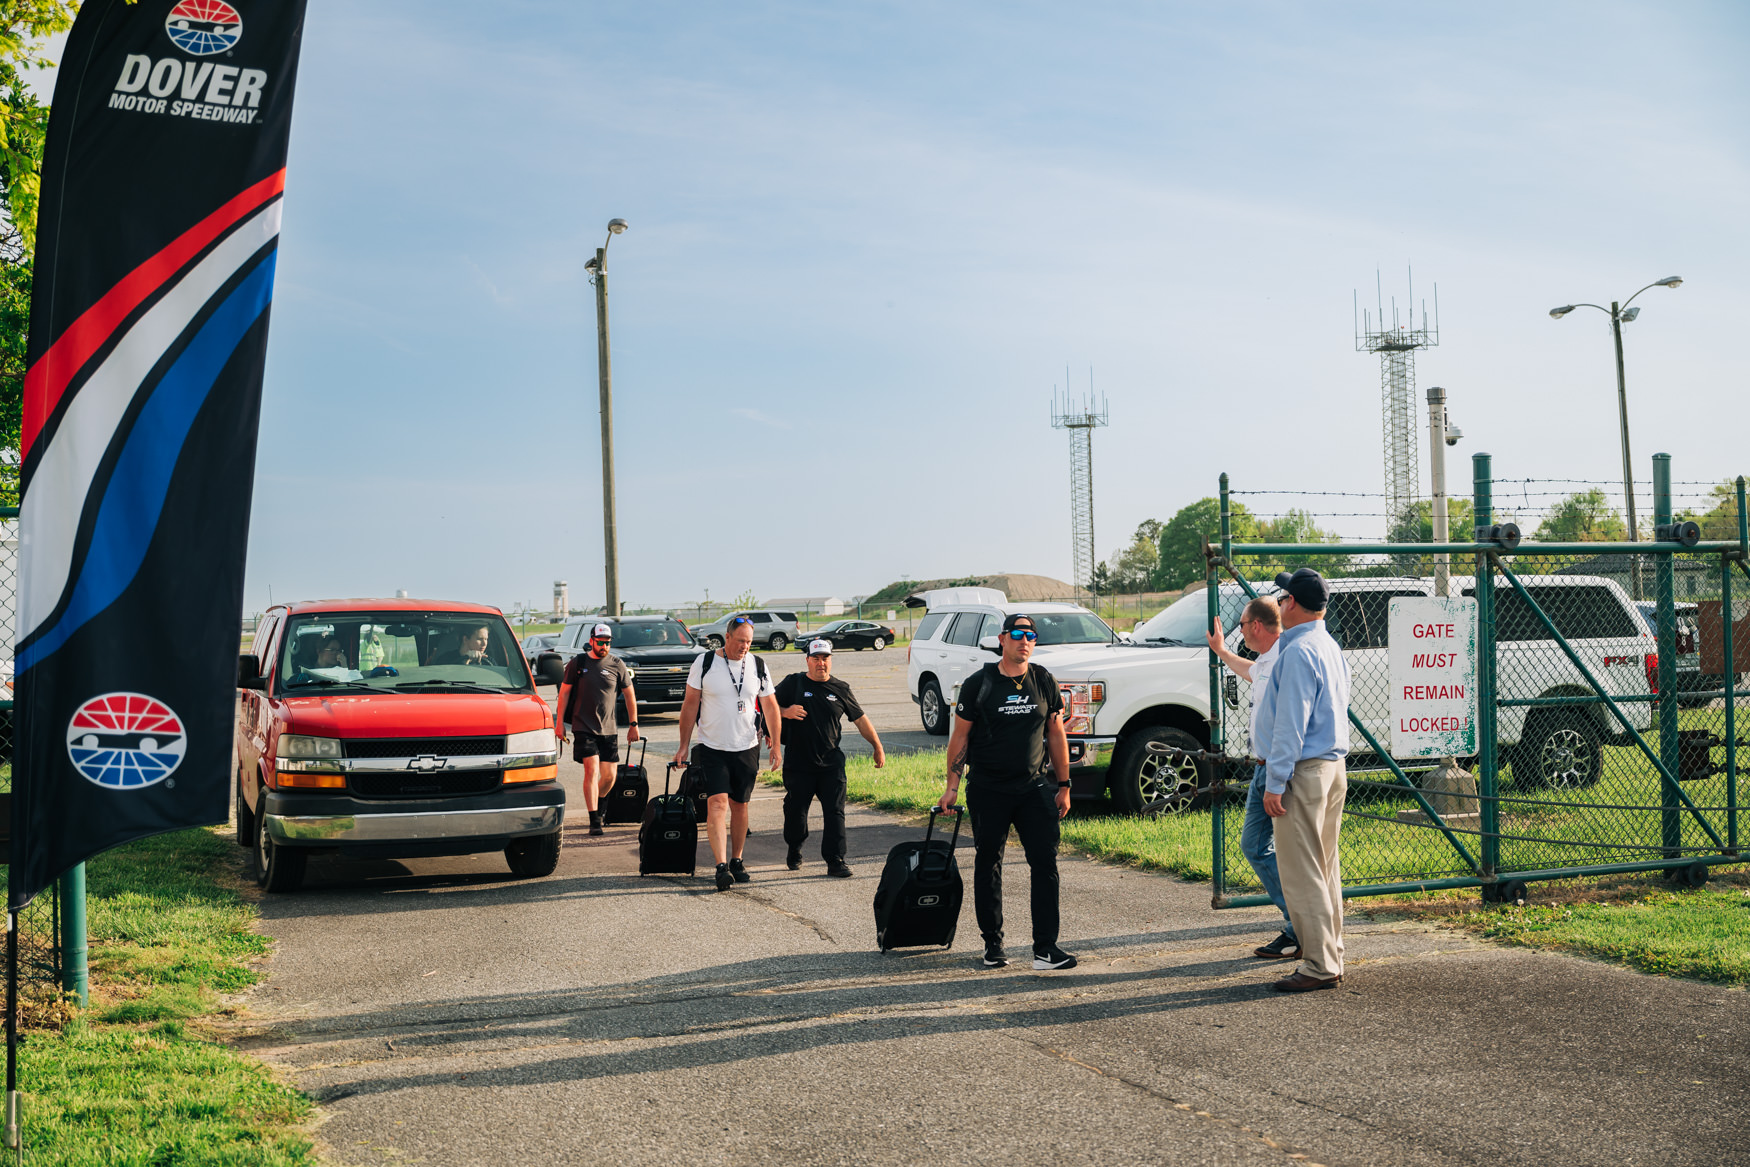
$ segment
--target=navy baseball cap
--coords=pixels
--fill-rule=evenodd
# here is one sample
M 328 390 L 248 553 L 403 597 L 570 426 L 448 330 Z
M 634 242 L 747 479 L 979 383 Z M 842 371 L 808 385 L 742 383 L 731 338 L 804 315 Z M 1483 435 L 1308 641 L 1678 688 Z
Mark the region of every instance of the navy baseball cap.
M 1327 604 L 1329 594 L 1324 578 L 1315 570 L 1303 567 L 1291 573 L 1285 571 L 1278 574 L 1274 581 L 1277 587 L 1294 599 L 1300 607 L 1312 612 L 1323 611 Z

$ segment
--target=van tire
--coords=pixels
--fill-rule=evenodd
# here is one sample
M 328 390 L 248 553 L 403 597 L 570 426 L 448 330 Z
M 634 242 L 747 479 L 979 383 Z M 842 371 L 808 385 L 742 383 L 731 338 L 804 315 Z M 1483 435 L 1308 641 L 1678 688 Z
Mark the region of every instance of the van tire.
M 265 815 L 255 817 L 252 848 L 256 884 L 269 893 L 288 893 L 297 891 L 304 879 L 308 856 L 302 849 L 284 847 L 274 843 L 266 830 Z M 264 805 L 264 796 L 257 801 Z
M 1190 751 L 1200 751 L 1204 747 L 1194 736 L 1184 730 L 1162 725 L 1155 725 L 1138 730 L 1119 743 L 1109 770 L 1109 786 L 1113 803 L 1122 813 L 1139 814 L 1148 804 L 1165 800 L 1157 813 L 1171 815 L 1208 806 L 1208 796 L 1197 791 L 1203 782 L 1197 764 L 1189 758 L 1174 764 L 1146 749 L 1150 742 Z
M 240 772 L 236 779 L 234 794 L 235 839 L 238 846 L 247 849 L 253 847 L 255 827 L 254 817 L 242 795 L 242 785 Z
M 1515 746 L 1510 759 L 1516 782 L 1522 787 L 1539 787 L 1551 789 L 1577 789 L 1597 783 L 1602 773 L 1602 736 L 1596 722 L 1585 714 L 1569 711 L 1552 712 L 1537 709 L 1528 717 L 1519 743 Z
M 561 831 L 555 831 L 547 834 L 516 839 L 506 845 L 505 854 L 510 869 L 514 875 L 524 878 L 538 878 L 551 875 L 557 867 L 561 849 Z
M 937 682 L 933 680 L 925 680 L 920 691 L 920 715 L 925 733 L 934 736 L 942 736 L 947 734 L 950 722 L 949 710 L 944 700 Z

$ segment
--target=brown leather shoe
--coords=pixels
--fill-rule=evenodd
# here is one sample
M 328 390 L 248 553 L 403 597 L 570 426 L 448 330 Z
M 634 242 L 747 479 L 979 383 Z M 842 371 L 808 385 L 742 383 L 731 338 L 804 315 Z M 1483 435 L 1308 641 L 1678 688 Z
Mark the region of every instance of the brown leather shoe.
M 1272 987 L 1279 992 L 1299 993 L 1333 988 L 1342 983 L 1342 975 L 1327 979 L 1314 978 L 1299 971 L 1287 977 L 1276 981 Z

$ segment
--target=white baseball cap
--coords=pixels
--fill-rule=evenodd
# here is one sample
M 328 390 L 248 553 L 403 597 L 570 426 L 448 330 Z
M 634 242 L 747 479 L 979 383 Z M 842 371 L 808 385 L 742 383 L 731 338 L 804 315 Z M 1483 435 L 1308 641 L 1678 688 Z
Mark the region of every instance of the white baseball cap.
M 808 644 L 807 655 L 811 656 L 822 655 L 831 655 L 833 651 L 832 643 L 824 639 L 815 639 Z
M 612 639 L 612 630 L 610 626 L 604 623 L 598 623 L 593 628 L 591 634 L 591 639 Z

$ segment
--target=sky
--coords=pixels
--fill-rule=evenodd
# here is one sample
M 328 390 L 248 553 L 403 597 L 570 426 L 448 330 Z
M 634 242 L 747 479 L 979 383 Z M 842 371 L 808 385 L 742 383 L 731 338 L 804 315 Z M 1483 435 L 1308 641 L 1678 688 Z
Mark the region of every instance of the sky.
M 1406 300 L 1413 264 L 1417 317 L 1438 284 L 1440 345 L 1418 356 L 1418 385 L 1443 385 L 1464 440 L 1448 455 L 1454 494 L 1468 493 L 1471 453 L 1493 453 L 1496 477 L 1621 481 L 1614 362 L 1607 317 L 1585 309 L 1553 322 L 1552 305 L 1618 299 L 1671 274 L 1684 286 L 1649 290 L 1624 338 L 1636 478 L 1667 450 L 1680 482 L 1750 473 L 1743 448 L 1750 237 L 1743 224 L 1750 181 L 1750 8 L 1732 3 L 1366 4 L 643 4 L 310 0 L 298 89 L 253 505 L 245 611 L 286 599 L 394 593 L 546 607 L 558 578 L 579 607 L 604 597 L 594 294 L 581 269 L 615 216 L 632 224 L 608 249 L 621 582 L 627 604 L 869 593 L 891 581 L 1012 571 L 1070 577 L 1068 437 L 1049 426 L 1053 388 L 1104 394 L 1111 422 L 1094 437 L 1096 546 L 1103 558 L 1231 475 L 1236 490 L 1380 492 L 1382 477 L 1379 359 L 1355 350 L 1354 297 Z M 1247 500 L 1264 514 L 1299 504 L 1345 535 L 1382 534 L 1377 499 L 1273 496 Z

